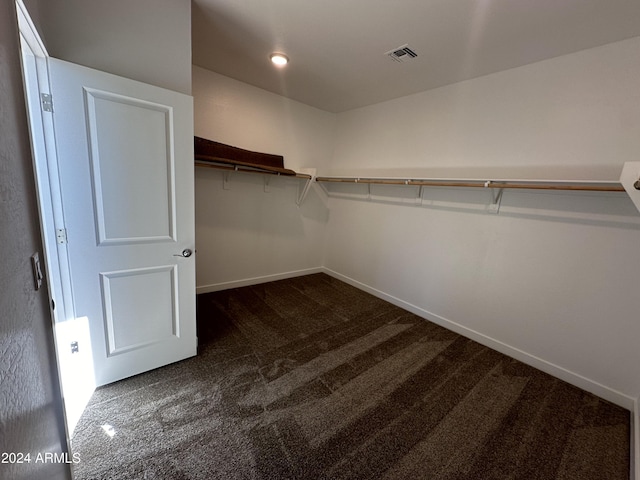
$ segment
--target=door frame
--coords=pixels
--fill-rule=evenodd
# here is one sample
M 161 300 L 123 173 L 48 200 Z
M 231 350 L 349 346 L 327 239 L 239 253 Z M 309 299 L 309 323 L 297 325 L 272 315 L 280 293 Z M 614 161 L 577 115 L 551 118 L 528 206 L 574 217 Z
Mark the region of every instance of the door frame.
M 75 318 L 75 313 L 73 309 L 71 279 L 67 248 L 63 233 L 58 241 L 57 231 L 65 228 L 64 217 L 58 172 L 58 163 L 52 115 L 48 114 L 40 108 L 30 108 L 30 99 L 33 106 L 40 105 L 40 94 L 50 94 L 50 88 L 47 61 L 49 55 L 34 25 L 22 0 L 16 0 L 21 45 L 29 49 L 35 60 L 35 72 L 22 71 L 25 78 L 25 100 L 29 114 L 30 131 L 40 220 L 44 245 L 45 268 L 47 276 L 50 298 L 54 302 L 51 306 L 54 324 Z
M 74 312 L 73 294 L 67 246 L 64 213 L 61 196 L 53 115 L 43 108 L 41 94 L 50 94 L 48 62 L 49 55 L 22 0 L 15 0 L 20 39 L 25 103 L 28 115 L 36 191 L 43 246 L 43 262 L 50 303 L 55 356 L 64 415 L 65 433 L 69 449 L 73 431 L 95 388 L 94 378 L 86 378 L 88 367 L 94 368 L 90 349 L 84 349 L 82 361 L 74 359 L 82 371 L 83 379 L 74 380 L 78 373 L 69 368 L 71 351 L 68 339 L 81 339 L 86 341 L 88 337 L 88 323 L 86 318 L 77 319 Z M 33 61 L 24 59 L 33 55 Z

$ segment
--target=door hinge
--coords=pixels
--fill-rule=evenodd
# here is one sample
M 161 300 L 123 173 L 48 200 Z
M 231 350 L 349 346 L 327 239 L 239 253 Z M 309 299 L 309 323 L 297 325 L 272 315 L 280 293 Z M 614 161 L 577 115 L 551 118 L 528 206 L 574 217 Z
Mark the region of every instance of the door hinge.
M 51 94 L 43 93 L 41 95 L 41 103 L 43 111 L 48 112 L 53 112 L 53 99 Z
M 56 238 L 57 244 L 66 244 L 67 242 L 67 233 L 65 228 L 59 228 L 61 229 L 56 229 Z

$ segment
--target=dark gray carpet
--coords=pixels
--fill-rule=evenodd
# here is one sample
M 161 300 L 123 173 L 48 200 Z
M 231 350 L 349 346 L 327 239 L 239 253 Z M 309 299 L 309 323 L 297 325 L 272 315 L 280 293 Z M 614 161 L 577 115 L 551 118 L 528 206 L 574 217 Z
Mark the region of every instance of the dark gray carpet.
M 629 478 L 629 412 L 323 274 L 198 296 L 199 356 L 97 390 L 77 428 L 72 445 L 83 461 L 75 467 L 76 479 L 410 479 L 451 480 L 474 479 L 615 480 Z M 111 425 L 116 435 L 108 436 L 102 425 Z

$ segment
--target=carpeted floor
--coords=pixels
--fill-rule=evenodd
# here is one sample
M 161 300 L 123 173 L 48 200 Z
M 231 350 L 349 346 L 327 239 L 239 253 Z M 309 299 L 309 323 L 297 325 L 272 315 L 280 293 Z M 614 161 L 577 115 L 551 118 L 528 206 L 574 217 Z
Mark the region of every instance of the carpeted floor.
M 325 275 L 319 274 L 198 296 L 198 327 L 201 346 L 199 356 L 97 390 L 73 437 L 73 451 L 79 454 L 82 462 L 75 466 L 75 479 L 413 479 L 616 480 L 629 478 L 629 412 Z

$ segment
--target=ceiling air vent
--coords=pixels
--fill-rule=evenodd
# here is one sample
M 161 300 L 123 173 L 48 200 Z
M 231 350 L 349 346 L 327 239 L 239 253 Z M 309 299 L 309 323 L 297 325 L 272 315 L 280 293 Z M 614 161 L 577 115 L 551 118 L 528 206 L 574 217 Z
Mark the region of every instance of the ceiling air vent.
M 404 62 L 412 59 L 417 57 L 417 53 L 413 50 L 406 44 L 385 53 L 396 62 Z

